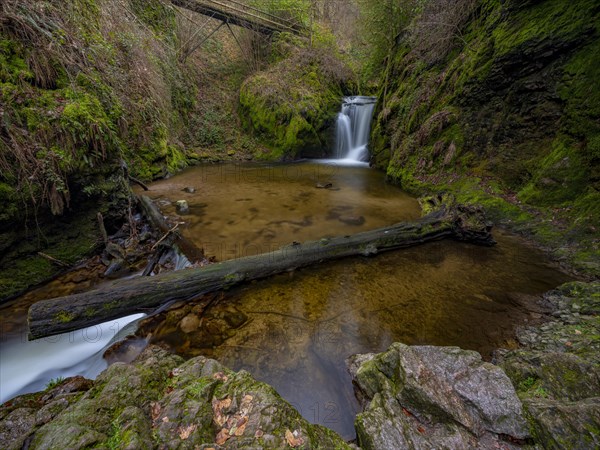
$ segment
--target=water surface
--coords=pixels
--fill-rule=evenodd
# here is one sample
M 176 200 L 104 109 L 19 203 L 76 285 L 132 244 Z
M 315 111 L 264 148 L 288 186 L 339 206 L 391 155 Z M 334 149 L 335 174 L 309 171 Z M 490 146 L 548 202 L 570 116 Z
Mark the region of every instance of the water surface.
M 496 229 L 497 246 L 490 248 L 449 241 L 438 242 L 368 258 L 358 257 L 323 264 L 234 288 L 203 320 L 204 333 L 185 333 L 175 326 L 159 327 L 159 339 L 184 356 L 207 355 L 236 370 L 247 369 L 257 378 L 272 385 L 309 420 L 332 428 L 350 440 L 354 435 L 353 420 L 358 408 L 344 360 L 352 354 L 383 351 L 394 341 L 410 344 L 453 345 L 478 351 L 489 359 L 494 348 L 514 346 L 514 328 L 542 318 L 535 303 L 542 293 L 570 279 L 550 264 L 543 254 L 516 237 Z M 300 163 L 274 166 L 232 165 L 194 168 L 178 176 L 153 184 L 150 194 L 163 204 L 164 212 L 176 215 L 172 201 L 188 199 L 192 213 L 179 216 L 187 236 L 220 260 L 268 251 L 293 242 L 349 234 L 419 217 L 417 201 L 384 181 L 382 174 L 366 167 L 347 167 Z M 248 319 L 235 330 L 219 328 L 218 321 L 240 315 Z M 193 195 L 181 191 L 187 186 L 198 189 Z M 318 189 L 326 182 L 330 182 L 334 189 Z M 207 339 L 206 328 L 219 337 Z

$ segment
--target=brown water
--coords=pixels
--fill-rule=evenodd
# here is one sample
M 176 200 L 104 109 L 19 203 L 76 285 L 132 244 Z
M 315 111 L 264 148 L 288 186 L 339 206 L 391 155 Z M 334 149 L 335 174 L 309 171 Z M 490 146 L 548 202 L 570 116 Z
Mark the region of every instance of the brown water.
M 493 348 L 514 346 L 514 328 L 542 318 L 535 303 L 540 294 L 570 279 L 551 265 L 543 255 L 518 238 L 496 230 L 497 247 L 488 248 L 446 241 L 380 255 L 373 258 L 354 258 L 333 262 L 260 281 L 232 290 L 209 312 L 203 326 L 221 336 L 216 340 L 206 340 L 206 334 L 184 333 L 176 327 L 163 327 L 160 339 L 186 356 L 201 354 L 215 358 L 236 370 L 247 369 L 257 378 L 271 384 L 309 420 L 330 427 L 349 439 L 354 436 L 353 420 L 358 408 L 344 360 L 353 353 L 380 352 L 396 340 L 409 344 L 454 345 L 479 351 L 488 359 Z M 267 166 L 227 165 L 195 168 L 173 178 L 152 185 L 151 195 L 162 203 L 164 213 L 174 214 L 173 201 L 187 199 L 192 213 L 180 217 L 187 236 L 221 260 L 272 249 L 291 242 L 353 233 L 419 217 L 418 202 L 396 188 L 385 184 L 381 173 L 362 167 L 333 167 L 310 163 L 298 163 L 293 165 Z M 248 319 L 238 328 L 225 330 L 216 325 L 229 317 L 239 315 Z M 330 181 L 336 190 L 316 189 L 315 184 Z M 187 186 L 195 187 L 197 192 L 189 195 L 180 190 Z
M 273 165 L 229 164 L 195 167 L 172 178 L 154 183 L 146 194 L 158 201 L 164 214 L 177 216 L 174 203 L 178 200 L 187 200 L 190 207 L 190 214 L 179 216 L 184 234 L 205 249 L 206 253 L 220 260 L 271 251 L 294 241 L 314 240 L 324 237 L 350 234 L 420 217 L 419 202 L 395 187 L 385 183 L 381 174 L 364 166 L 348 167 L 306 162 L 302 163 Z M 328 181 L 333 186 L 329 189 L 317 188 L 317 184 L 325 185 Z M 187 187 L 193 187 L 197 191 L 192 194 L 181 191 Z

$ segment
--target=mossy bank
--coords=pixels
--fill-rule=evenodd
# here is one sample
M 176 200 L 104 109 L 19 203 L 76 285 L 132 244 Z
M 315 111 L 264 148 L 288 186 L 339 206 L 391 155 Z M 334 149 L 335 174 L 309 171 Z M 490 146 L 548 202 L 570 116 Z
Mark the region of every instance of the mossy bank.
M 399 36 L 381 78 L 380 100 L 372 138 L 372 163 L 387 171 L 389 179 L 410 192 L 453 191 L 460 201 L 482 204 L 494 220 L 533 235 L 539 242 L 553 249 L 555 256 L 585 274 L 597 277 L 600 273 L 598 226 L 600 222 L 600 121 L 600 29 L 600 8 L 597 2 L 586 0 L 564 2 L 559 0 L 511 1 L 484 0 L 477 2 L 459 28 L 446 29 L 444 43 L 432 48 L 423 48 L 410 36 L 419 30 L 418 23 Z M 439 46 L 453 43 L 440 55 Z M 437 12 L 426 11 L 428 21 Z

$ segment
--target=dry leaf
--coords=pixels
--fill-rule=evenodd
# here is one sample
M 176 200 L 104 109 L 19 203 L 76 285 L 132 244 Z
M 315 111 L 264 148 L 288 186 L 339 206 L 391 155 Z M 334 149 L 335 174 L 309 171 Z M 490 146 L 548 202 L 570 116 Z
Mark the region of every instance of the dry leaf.
M 215 398 L 212 403 L 214 418 L 215 423 L 220 427 L 223 427 L 228 420 L 229 416 L 223 413 L 223 410 L 229 408 L 231 405 L 232 401 L 229 397 L 222 400 L 218 400 Z
M 159 403 L 157 402 L 153 402 L 150 404 L 151 408 L 151 415 L 152 421 L 156 421 L 160 415 L 161 409 L 161 407 Z
M 217 445 L 221 445 L 225 443 L 230 437 L 229 432 L 227 429 L 223 428 L 217 435 L 215 441 Z
M 169 422 L 169 419 L 166 415 L 164 418 L 163 416 L 162 422 L 167 423 Z
M 261 438 L 264 434 L 264 432 L 260 429 L 258 429 L 255 433 L 255 438 Z
M 217 380 L 219 380 L 225 382 L 229 379 L 228 378 L 223 372 L 218 372 L 214 374 L 213 373 L 213 378 Z
M 245 416 L 238 420 L 236 427 L 235 436 L 242 436 L 245 430 L 246 426 L 248 422 L 248 418 L 249 417 Z
M 191 424 L 185 427 L 179 427 L 178 431 L 181 439 L 184 440 L 188 439 L 191 434 L 197 429 L 197 425 L 193 424 Z
M 298 434 L 298 430 L 293 433 L 288 429 L 287 428 L 285 435 L 287 442 L 292 448 L 298 447 L 304 443 L 304 441 L 301 437 L 297 436 Z

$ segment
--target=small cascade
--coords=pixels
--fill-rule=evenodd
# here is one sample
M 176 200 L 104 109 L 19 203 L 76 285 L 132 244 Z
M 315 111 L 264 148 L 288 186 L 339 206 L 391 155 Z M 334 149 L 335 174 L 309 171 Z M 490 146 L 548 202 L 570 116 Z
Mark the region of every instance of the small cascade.
M 376 101 L 375 97 L 354 96 L 354 97 L 344 97 L 341 111 L 338 115 L 336 127 L 336 149 L 335 158 L 359 162 L 368 161 L 368 146 L 372 116 Z

